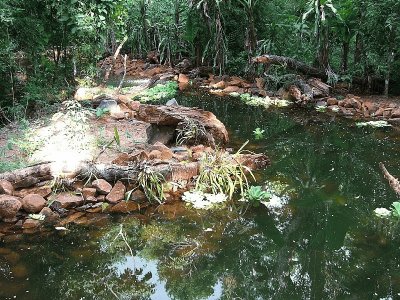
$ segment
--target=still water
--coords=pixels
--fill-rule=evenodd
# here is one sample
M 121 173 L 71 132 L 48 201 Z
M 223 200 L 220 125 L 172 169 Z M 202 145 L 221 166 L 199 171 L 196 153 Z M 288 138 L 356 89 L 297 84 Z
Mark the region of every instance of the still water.
M 315 112 L 280 109 L 266 111 L 240 104 L 238 100 L 186 94 L 179 96 L 178 103 L 189 106 L 195 105 L 214 112 L 230 131 L 231 147 L 237 149 L 249 138 L 248 150 L 267 153 L 273 164 L 265 170 L 256 173 L 257 183 L 275 192 L 270 207 L 261 206 L 243 211 L 225 209 L 212 212 L 193 211 L 179 204 L 150 209 L 144 215 L 128 216 L 93 216 L 93 220 L 85 224 L 69 226 L 69 231 L 30 236 L 0 244 L 0 299 L 250 299 L 400 299 L 400 239 L 398 224 L 376 218 L 372 211 L 378 207 L 389 207 L 396 198 L 380 172 L 378 164 L 382 160 L 392 174 L 400 178 L 400 133 L 393 129 L 362 129 L 354 127 L 354 121 L 339 119 Z M 264 138 L 256 141 L 251 133 L 258 127 L 265 130 Z

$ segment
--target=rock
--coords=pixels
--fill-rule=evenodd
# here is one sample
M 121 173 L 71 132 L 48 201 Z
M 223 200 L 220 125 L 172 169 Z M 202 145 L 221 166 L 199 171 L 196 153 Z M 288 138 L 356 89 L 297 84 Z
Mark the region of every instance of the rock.
M 23 229 L 31 229 L 36 228 L 40 226 L 40 221 L 32 219 L 26 219 L 22 226 Z
M 153 150 L 148 154 L 149 158 L 149 159 L 153 160 L 157 159 L 161 159 L 162 153 L 160 151 L 156 150 Z
M 109 211 L 112 213 L 128 213 L 140 210 L 140 206 L 138 203 L 131 201 L 123 201 L 113 206 Z
M 265 79 L 263 78 L 257 78 L 255 79 L 257 88 L 261 90 L 264 89 L 265 83 Z
M 141 203 L 142 202 L 147 202 L 147 198 L 144 192 L 138 189 L 131 193 L 130 197 L 129 201 L 130 200 Z
M 124 184 L 120 181 L 117 181 L 117 182 L 112 189 L 110 193 L 106 196 L 106 200 L 110 203 L 117 203 L 123 200 L 125 196 L 126 188 Z
M 193 153 L 198 152 L 203 152 L 205 148 L 205 146 L 201 144 L 200 145 L 192 146 L 190 149 Z
M 66 209 L 78 206 L 83 204 L 84 201 L 82 197 L 77 195 L 72 194 L 67 192 L 66 192 L 56 195 L 54 203 L 55 204 L 59 205 L 61 208 Z
M 363 109 L 365 109 L 369 111 L 371 115 L 372 114 L 375 113 L 378 109 L 379 108 L 378 104 L 374 103 L 370 101 L 364 101 L 362 105 Z
M 383 117 L 386 118 L 390 118 L 392 114 L 392 109 L 385 109 L 383 113 Z
M 189 159 L 189 153 L 187 152 L 178 152 L 173 154 L 173 158 L 180 162 L 183 161 L 188 161 Z
M 14 192 L 14 195 L 22 198 L 30 194 L 36 194 L 41 196 L 44 198 L 48 197 L 52 192 L 51 186 L 47 185 L 43 186 L 24 189 L 18 190 Z
M 94 97 L 98 92 L 98 90 L 96 89 L 89 88 L 85 88 L 81 87 L 80 89 L 79 87 L 74 96 L 75 100 L 79 101 L 88 100 L 92 100 Z
M 400 108 L 397 108 L 393 109 L 391 114 L 391 118 L 400 118 Z
M 13 196 L 7 195 L 0 195 L 0 217 L 3 218 L 3 221 L 11 221 L 16 218 L 17 213 L 22 206 L 22 204 L 19 198 Z
M 337 105 L 338 104 L 338 100 L 335 98 L 328 98 L 327 101 L 327 105 L 329 106 L 333 105 Z
M 224 89 L 225 87 L 225 83 L 224 81 L 220 81 L 216 83 L 211 85 L 211 88 L 216 89 Z
M 14 191 L 14 187 L 13 186 L 9 181 L 5 180 L 0 180 L 0 194 L 2 194 L 13 195 Z
M 182 74 L 179 74 L 178 78 L 178 82 L 181 83 L 189 83 L 190 79 L 189 78 L 187 75 L 180 73 Z
M 166 102 L 166 106 L 179 106 L 179 105 L 175 98 L 173 98 L 171 99 Z
M 141 104 L 139 101 L 131 101 L 127 103 L 127 106 L 133 111 L 138 111 Z
M 42 196 L 35 194 L 29 194 L 22 199 L 22 206 L 25 211 L 29 213 L 37 213 L 41 211 L 45 206 L 46 205 L 46 201 Z
M 317 107 L 326 107 L 327 106 L 327 102 L 325 101 L 318 101 L 316 104 Z
M 157 151 L 152 154 L 156 156 L 154 157 L 163 160 L 168 160 L 172 159 L 173 155 L 172 151 L 166 146 L 163 144 L 159 142 L 157 142 L 149 148 L 150 153 L 149 156 L 150 160 L 152 157 L 152 155 L 151 155 L 153 151 Z
M 196 152 L 192 154 L 192 156 L 193 160 L 198 161 L 200 161 L 203 157 L 205 154 L 204 152 Z
M 49 223 L 58 221 L 59 219 L 59 215 L 51 210 L 49 207 L 45 207 L 40 211 L 40 215 L 41 214 L 45 216 L 45 220 L 43 220 L 47 223 L 48 221 Z
M 85 201 L 89 201 L 91 202 L 94 198 L 94 202 L 96 202 L 98 200 L 95 198 L 96 194 L 96 188 L 90 188 L 86 187 L 82 189 L 82 195 Z
M 240 87 L 232 85 L 233 86 L 229 86 L 224 89 L 223 88 L 223 92 L 229 94 L 227 93 L 232 93 L 237 92 L 235 93 L 240 93 L 240 92 L 242 89 Z
M 376 109 L 376 111 L 373 115 L 377 117 L 379 116 L 383 116 L 383 114 L 385 110 L 384 108 L 380 107 L 379 107 L 377 111 Z
M 102 179 L 98 179 L 94 181 L 93 180 L 92 185 L 96 189 L 99 194 L 101 194 L 105 195 L 111 192 L 112 188 L 111 184 L 109 184 L 106 180 Z
M 85 215 L 85 212 L 76 212 L 61 220 L 62 221 L 57 224 L 60 226 L 64 226 L 75 221 L 76 220 Z

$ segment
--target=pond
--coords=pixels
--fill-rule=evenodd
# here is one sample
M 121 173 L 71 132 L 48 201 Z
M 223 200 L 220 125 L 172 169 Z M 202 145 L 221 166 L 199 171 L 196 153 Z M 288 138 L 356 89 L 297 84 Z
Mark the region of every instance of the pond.
M 316 112 L 287 109 L 264 110 L 243 105 L 237 100 L 186 93 L 177 98 L 180 104 L 190 106 L 195 105 L 214 112 L 230 131 L 231 147 L 238 149 L 248 139 L 248 150 L 267 153 L 273 164 L 265 170 L 256 173 L 257 183 L 275 191 L 269 207 L 261 206 L 240 212 L 228 208 L 211 212 L 194 211 L 179 204 L 150 209 L 143 215 L 100 218 L 91 224 L 70 226 L 68 231 L 21 237 L 0 244 L 0 299 L 268 299 L 400 299 L 400 242 L 398 226 L 374 216 L 373 210 L 378 207 L 389 207 L 397 198 L 381 174 L 378 164 L 383 161 L 394 176 L 400 176 L 400 134 L 394 129 L 357 128 L 352 120 L 336 119 L 332 116 Z M 257 127 L 265 130 L 264 138 L 256 141 L 252 132 Z

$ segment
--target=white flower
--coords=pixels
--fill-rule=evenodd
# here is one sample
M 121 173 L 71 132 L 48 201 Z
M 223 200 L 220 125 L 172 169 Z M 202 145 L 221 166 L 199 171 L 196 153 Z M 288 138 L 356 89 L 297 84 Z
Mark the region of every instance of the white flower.
M 379 217 L 384 218 L 389 217 L 391 215 L 391 211 L 385 208 L 376 208 L 374 211 L 375 215 Z
M 219 194 L 205 194 L 206 199 L 211 203 L 221 203 L 226 201 L 227 200 L 227 196 L 226 195 L 222 193 L 217 193 Z

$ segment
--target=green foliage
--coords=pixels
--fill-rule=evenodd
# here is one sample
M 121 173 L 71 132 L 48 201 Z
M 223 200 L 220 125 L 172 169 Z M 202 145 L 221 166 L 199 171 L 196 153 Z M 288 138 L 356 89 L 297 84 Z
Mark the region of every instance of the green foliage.
M 391 209 L 392 215 L 393 217 L 400 218 L 400 202 L 393 202 L 392 205 Z
M 107 107 L 102 108 L 98 107 L 96 110 L 96 115 L 99 119 L 100 118 L 109 113 L 110 111 L 111 110 Z
M 259 206 L 259 205 L 261 201 L 265 201 L 271 197 L 271 195 L 267 192 L 263 190 L 261 186 L 251 186 L 246 192 L 244 196 L 244 197 L 251 205 L 255 206 Z
M 177 93 L 178 88 L 178 84 L 174 81 L 170 81 L 165 84 L 158 84 L 154 87 L 146 90 L 134 97 L 135 100 L 139 100 L 141 102 L 150 102 L 159 101 L 164 99 L 173 98 Z
M 206 153 L 202 158 L 200 166 L 200 171 L 196 181 L 196 190 L 206 192 L 210 192 L 213 194 L 217 194 L 221 193 L 227 195 L 231 200 L 235 191 L 239 190 L 241 195 L 243 195 L 248 186 L 248 181 L 247 174 L 254 178 L 254 177 L 250 169 L 235 161 L 233 161 L 229 154 L 222 150 L 217 150 L 213 153 Z
M 176 130 L 177 132 L 176 143 L 177 145 L 181 145 L 189 143 L 195 144 L 201 140 L 204 140 L 205 137 L 207 137 L 207 132 L 203 124 L 200 122 L 194 119 L 189 118 L 185 118 L 178 126 Z
M 253 134 L 256 140 L 260 140 L 264 138 L 264 136 L 265 130 L 259 129 L 261 128 L 256 128 L 253 132 Z
M 162 174 L 153 170 L 149 167 L 145 166 L 138 176 L 138 182 L 140 186 L 144 192 L 147 198 L 151 202 L 157 201 L 160 204 L 164 203 L 165 197 L 163 190 L 163 184 L 165 183 L 165 179 Z

